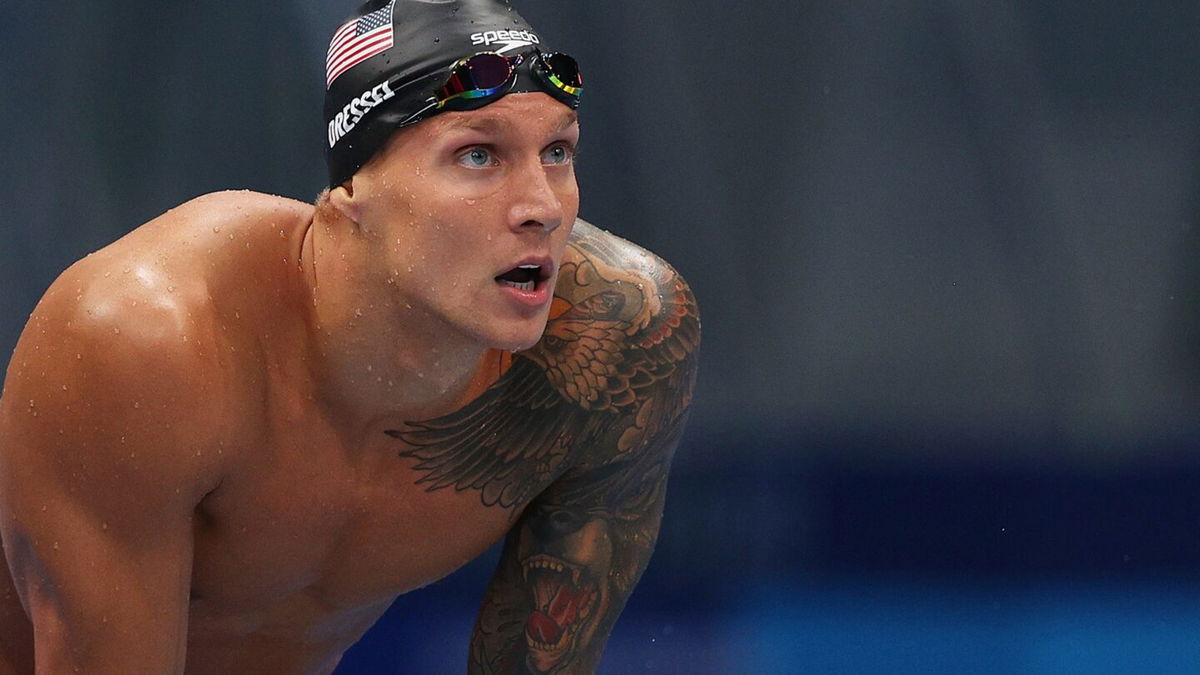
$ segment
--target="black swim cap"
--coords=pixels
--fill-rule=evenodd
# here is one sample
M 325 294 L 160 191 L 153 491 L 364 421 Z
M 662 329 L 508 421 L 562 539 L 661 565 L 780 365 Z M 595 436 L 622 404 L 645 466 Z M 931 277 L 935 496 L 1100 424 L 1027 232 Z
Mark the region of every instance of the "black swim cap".
M 423 107 L 434 91 L 445 83 L 451 66 L 459 59 L 485 50 L 510 55 L 523 54 L 537 49 L 547 52 L 543 40 L 507 2 L 496 0 L 368 0 L 333 35 L 327 61 L 327 88 L 324 111 L 327 132 L 326 157 L 331 187 L 342 184 L 370 160 L 403 121 Z M 521 74 L 511 92 L 541 91 L 528 74 Z

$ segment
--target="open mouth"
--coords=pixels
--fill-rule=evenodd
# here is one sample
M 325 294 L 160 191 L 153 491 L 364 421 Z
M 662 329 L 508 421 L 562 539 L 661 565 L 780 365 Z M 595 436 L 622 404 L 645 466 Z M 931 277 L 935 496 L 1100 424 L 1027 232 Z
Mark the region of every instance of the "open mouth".
M 525 291 L 532 291 L 549 278 L 549 271 L 547 266 L 534 264 L 522 264 L 494 278 L 499 284 Z
M 569 648 L 572 638 L 587 621 L 596 603 L 598 592 L 596 583 L 590 580 L 583 568 L 552 556 L 538 555 L 524 561 L 523 568 L 524 577 L 533 592 L 534 609 L 527 620 L 525 634 L 530 648 L 552 654 L 563 652 Z

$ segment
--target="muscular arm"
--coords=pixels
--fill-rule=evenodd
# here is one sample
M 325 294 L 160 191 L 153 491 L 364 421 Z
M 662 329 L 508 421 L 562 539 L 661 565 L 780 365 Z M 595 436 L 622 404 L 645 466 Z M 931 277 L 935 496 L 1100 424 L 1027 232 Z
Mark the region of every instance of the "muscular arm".
M 690 288 L 668 265 L 632 245 L 579 222 L 557 282 L 555 304 L 544 337 L 537 346 L 514 357 L 512 367 L 484 394 L 462 411 L 442 418 L 409 424 L 408 430 L 389 432 L 412 448 L 400 454 L 415 459 L 428 489 L 478 490 L 483 505 L 513 509 L 529 504 L 510 531 L 498 570 L 486 594 L 471 644 L 470 673 L 581 673 L 593 671 L 611 628 L 650 557 L 659 529 L 668 470 L 691 401 L 699 340 L 699 319 Z
M 469 663 L 470 673 L 591 673 L 597 666 L 606 640 L 622 608 L 649 561 L 659 531 L 670 462 L 684 425 L 694 383 L 699 335 L 698 313 L 689 288 L 672 269 L 624 243 L 588 230 L 573 240 L 574 262 L 565 267 L 556 295 L 570 307 L 549 324 L 546 337 L 532 355 L 572 406 L 586 413 L 567 417 L 564 436 L 581 445 L 584 454 L 531 503 L 508 536 L 498 570 L 486 593 L 472 641 Z
M 15 585 L 34 628 L 36 672 L 165 673 L 183 672 L 192 550 L 192 510 L 213 481 L 213 469 L 198 450 L 204 439 L 187 420 L 204 413 L 203 384 L 187 352 L 175 347 L 170 327 L 176 323 L 168 305 L 143 302 L 141 312 L 125 313 L 119 305 L 133 302 L 119 292 L 97 299 L 87 289 L 90 281 L 75 270 L 56 283 L 31 318 L 13 358 L 0 407 L 0 530 Z

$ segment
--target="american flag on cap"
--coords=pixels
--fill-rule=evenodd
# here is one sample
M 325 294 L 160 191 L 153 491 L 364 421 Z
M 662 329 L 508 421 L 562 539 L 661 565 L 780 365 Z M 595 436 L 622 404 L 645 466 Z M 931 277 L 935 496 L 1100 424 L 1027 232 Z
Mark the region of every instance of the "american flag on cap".
M 332 38 L 327 57 L 327 89 L 333 82 L 342 73 L 361 62 L 386 50 L 393 46 L 393 10 L 396 0 L 391 0 L 384 7 L 347 22 L 340 27 Z

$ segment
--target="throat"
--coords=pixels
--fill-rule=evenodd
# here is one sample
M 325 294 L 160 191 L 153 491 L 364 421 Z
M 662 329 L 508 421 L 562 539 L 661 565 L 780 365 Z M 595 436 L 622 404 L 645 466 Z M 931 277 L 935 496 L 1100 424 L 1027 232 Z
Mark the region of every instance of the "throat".
M 438 417 L 459 410 L 491 387 L 512 363 L 512 355 L 502 350 L 488 349 L 473 363 L 464 368 L 426 362 L 420 365 L 397 368 L 363 367 L 360 361 L 352 367 L 341 367 L 321 385 L 322 397 L 333 409 L 336 418 L 349 424 L 360 433 L 373 434 L 379 423 L 393 428 L 399 423 Z

